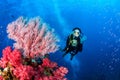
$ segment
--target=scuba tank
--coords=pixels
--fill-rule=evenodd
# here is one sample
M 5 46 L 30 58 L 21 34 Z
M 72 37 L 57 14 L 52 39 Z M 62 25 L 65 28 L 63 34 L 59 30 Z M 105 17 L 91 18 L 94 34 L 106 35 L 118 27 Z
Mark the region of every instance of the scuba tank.
M 81 33 L 80 38 L 80 43 L 83 44 L 84 42 L 85 40 L 86 42 L 87 38 L 83 33 Z

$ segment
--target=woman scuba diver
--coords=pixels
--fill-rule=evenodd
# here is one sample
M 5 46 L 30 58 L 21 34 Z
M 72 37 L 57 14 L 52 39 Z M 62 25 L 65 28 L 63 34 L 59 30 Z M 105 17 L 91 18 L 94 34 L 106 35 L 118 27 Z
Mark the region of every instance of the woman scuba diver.
M 63 58 L 66 54 L 70 53 L 71 55 L 71 59 L 70 57 L 71 61 L 75 55 L 79 52 L 82 52 L 83 47 L 83 43 L 86 39 L 86 37 L 84 37 L 82 33 L 80 28 L 77 27 L 72 30 L 73 32 L 73 33 L 69 35 L 66 42 L 66 47 L 62 50 L 66 53 L 63 54 Z M 83 40 L 83 38 L 84 38 L 84 39 Z

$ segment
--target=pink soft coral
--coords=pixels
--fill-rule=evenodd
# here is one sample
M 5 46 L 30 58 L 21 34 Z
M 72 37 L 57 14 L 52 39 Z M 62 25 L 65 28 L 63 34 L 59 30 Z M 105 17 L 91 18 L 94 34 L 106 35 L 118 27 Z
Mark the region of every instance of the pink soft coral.
M 54 30 L 52 29 L 48 29 L 48 25 L 45 23 L 43 23 L 39 17 L 33 19 L 29 19 L 31 20 L 27 22 L 24 18 L 23 20 L 23 17 L 20 17 L 20 18 L 13 22 L 8 25 L 7 29 L 8 37 L 16 41 L 16 43 L 14 45 L 15 48 L 24 51 L 24 54 L 22 55 L 29 57 L 40 56 L 44 56 L 44 55 L 49 53 L 54 52 L 58 49 L 58 45 L 55 43 L 59 41 L 57 37 L 54 34 Z

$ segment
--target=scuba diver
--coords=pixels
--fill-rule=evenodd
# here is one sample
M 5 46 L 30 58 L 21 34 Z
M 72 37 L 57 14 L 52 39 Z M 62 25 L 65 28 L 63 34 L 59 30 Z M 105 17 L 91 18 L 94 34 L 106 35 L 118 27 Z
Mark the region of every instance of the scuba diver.
M 70 53 L 71 55 L 71 59 L 70 57 L 71 61 L 75 55 L 79 52 L 82 52 L 83 47 L 83 43 L 86 39 L 86 36 L 82 35 L 84 34 L 82 33 L 80 28 L 77 27 L 72 30 L 73 31 L 72 34 L 69 35 L 66 42 L 66 47 L 62 50 L 66 53 L 63 54 L 63 58 L 66 54 Z

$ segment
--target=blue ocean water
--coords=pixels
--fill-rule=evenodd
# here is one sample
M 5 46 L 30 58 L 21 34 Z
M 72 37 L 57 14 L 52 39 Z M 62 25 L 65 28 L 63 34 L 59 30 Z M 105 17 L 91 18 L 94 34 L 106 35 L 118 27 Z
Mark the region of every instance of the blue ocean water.
M 73 27 L 80 27 L 83 33 L 87 36 L 87 40 L 84 43 L 83 51 L 82 52 L 77 54 L 72 61 L 70 59 L 69 61 L 70 55 L 68 55 L 63 58 L 62 59 L 62 54 L 64 54 L 60 51 L 58 51 L 50 56 L 53 61 L 58 62 L 58 65 L 60 65 L 64 66 L 68 68 L 69 72 L 66 76 L 69 80 L 120 80 L 120 4 L 119 6 L 120 1 L 118 0 L 1 0 L 0 3 L 0 53 L 2 53 L 2 49 L 3 49 L 7 46 L 12 46 L 13 42 L 12 40 L 8 39 L 6 31 L 7 24 L 17 19 L 18 17 L 23 16 L 26 18 L 30 18 L 34 17 L 39 16 L 47 23 L 53 28 L 55 29 L 56 35 L 58 35 L 60 39 L 60 46 L 64 48 L 67 37 L 72 31 Z M 1 57 L 3 55 L 1 54 L 0 54 Z

